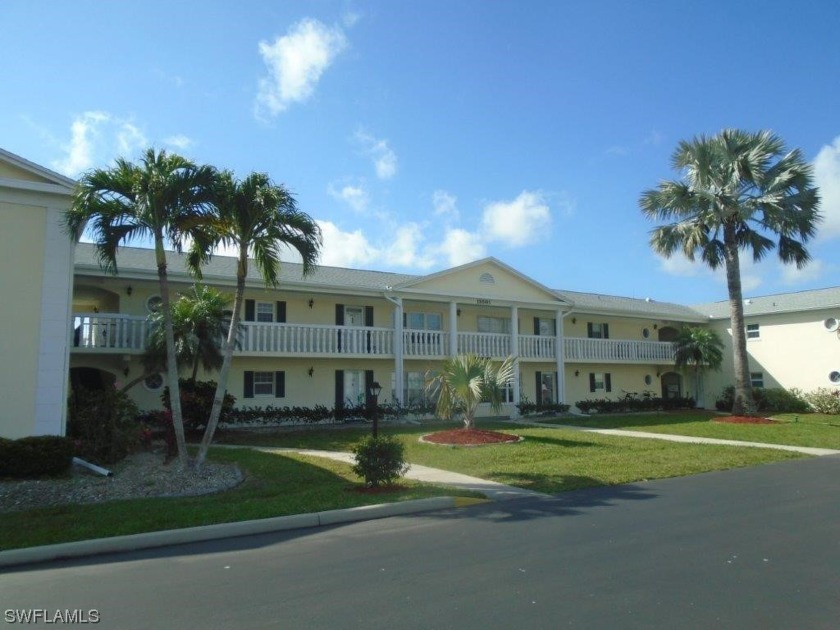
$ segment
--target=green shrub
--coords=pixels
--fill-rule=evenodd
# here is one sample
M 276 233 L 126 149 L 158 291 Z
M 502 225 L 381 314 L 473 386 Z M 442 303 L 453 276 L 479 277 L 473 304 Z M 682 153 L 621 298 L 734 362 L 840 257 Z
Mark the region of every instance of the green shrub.
M 352 469 L 354 473 L 365 480 L 366 487 L 375 487 L 392 484 L 406 473 L 408 468 L 404 458 L 404 447 L 402 443 L 393 437 L 385 436 L 374 437 L 370 436 L 353 448 L 356 462 Z
M 559 403 L 539 404 L 526 400 L 519 401 L 516 406 L 521 416 L 536 415 L 547 413 L 550 414 L 560 414 L 568 411 L 571 405 Z
M 0 439 L 0 476 L 25 477 L 36 477 L 60 474 L 70 468 L 74 454 L 74 444 L 71 439 L 61 436 L 32 436 L 16 440 Z
M 795 388 L 788 390 L 782 388 L 752 388 L 753 398 L 758 412 L 781 412 L 806 413 L 811 410 L 807 401 L 801 391 Z M 715 405 L 717 410 L 727 412 L 732 410 L 734 403 L 734 386 L 726 386 L 716 401 Z
M 813 410 L 818 413 L 834 415 L 840 415 L 840 390 L 825 388 L 818 388 L 818 389 L 803 396 Z
M 194 381 L 190 379 L 179 379 L 179 384 L 183 423 L 186 431 L 197 432 L 204 428 L 210 416 L 217 386 L 216 381 Z M 230 413 L 236 400 L 234 396 L 226 392 L 223 401 L 220 421 L 224 421 Z M 161 399 L 166 409 L 171 411 L 169 387 L 165 387 Z
M 605 399 L 592 399 L 577 401 L 574 405 L 584 413 L 619 413 L 685 409 L 691 409 L 695 407 L 695 400 L 690 397 L 663 398 L 648 396 L 641 396 L 631 394 L 616 400 Z
M 76 453 L 79 457 L 101 465 L 117 463 L 140 445 L 142 426 L 137 422 L 138 408 L 127 394 L 113 388 L 100 390 L 76 390 L 71 398 L 68 413 L 67 435 L 75 441 Z

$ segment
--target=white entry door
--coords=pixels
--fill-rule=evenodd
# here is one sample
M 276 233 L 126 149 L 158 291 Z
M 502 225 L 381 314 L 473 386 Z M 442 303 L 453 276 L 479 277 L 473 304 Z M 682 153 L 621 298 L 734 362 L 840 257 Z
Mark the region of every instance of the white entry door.
M 365 372 L 360 370 L 344 370 L 344 399 L 346 404 L 360 405 L 365 404 L 366 400 L 365 393 Z

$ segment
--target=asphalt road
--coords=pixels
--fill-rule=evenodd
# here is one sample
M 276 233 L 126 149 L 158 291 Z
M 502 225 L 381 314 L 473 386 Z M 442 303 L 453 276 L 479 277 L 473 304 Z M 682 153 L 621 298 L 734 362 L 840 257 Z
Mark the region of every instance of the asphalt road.
M 732 628 L 840 628 L 840 456 L 829 456 L 753 468 L 564 494 L 552 499 L 523 499 L 446 512 L 258 536 L 13 569 L 0 576 L 1 624 L 9 624 L 9 613 L 37 609 L 52 617 L 59 611 L 95 611 L 101 628 L 395 628 L 549 628 Z

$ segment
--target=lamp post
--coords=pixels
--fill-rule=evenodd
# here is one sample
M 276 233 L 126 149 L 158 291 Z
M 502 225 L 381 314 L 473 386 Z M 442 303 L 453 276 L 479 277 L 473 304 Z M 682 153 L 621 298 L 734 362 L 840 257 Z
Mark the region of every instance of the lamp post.
M 369 387 L 369 394 L 372 400 L 372 407 L 371 411 L 372 417 L 372 434 L 374 438 L 378 438 L 378 398 L 381 392 L 382 388 L 378 382 L 374 381 Z

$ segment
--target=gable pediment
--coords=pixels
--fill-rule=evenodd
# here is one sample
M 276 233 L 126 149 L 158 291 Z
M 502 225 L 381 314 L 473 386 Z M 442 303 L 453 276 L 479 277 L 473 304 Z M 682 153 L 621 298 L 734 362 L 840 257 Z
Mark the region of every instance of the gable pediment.
M 405 292 L 443 296 L 464 297 L 489 300 L 496 302 L 552 303 L 562 306 L 566 303 L 550 290 L 508 266 L 493 258 L 488 258 L 419 278 L 394 288 Z
M 51 170 L 38 165 L 7 151 L 0 149 L 0 184 L 8 187 L 35 190 L 43 190 L 49 192 L 62 192 L 71 193 L 75 185 L 75 181 Z

